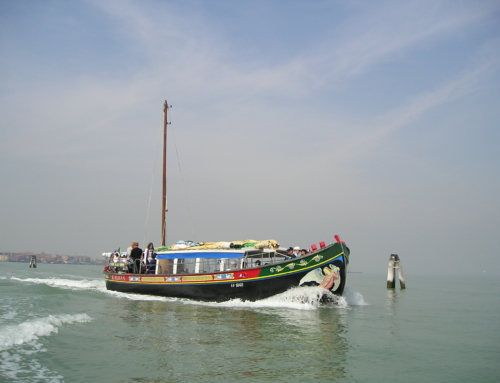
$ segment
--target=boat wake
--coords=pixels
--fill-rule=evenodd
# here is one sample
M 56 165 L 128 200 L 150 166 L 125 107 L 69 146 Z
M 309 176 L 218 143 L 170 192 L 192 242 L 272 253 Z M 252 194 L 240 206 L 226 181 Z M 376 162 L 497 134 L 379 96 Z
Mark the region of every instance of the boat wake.
M 325 289 L 319 286 L 317 287 L 299 287 L 293 288 L 281 294 L 265 299 L 259 302 L 271 303 L 276 307 L 284 307 L 297 308 L 305 310 L 331 306 L 331 307 L 346 308 L 348 307 L 347 301 L 342 297 L 337 296 Z
M 244 301 L 239 299 L 235 299 L 225 302 L 202 302 L 186 300 L 183 302 L 188 304 L 212 306 L 217 307 L 255 308 L 289 308 L 299 310 L 315 310 L 324 307 L 347 309 L 351 306 L 365 305 L 362 295 L 354 290 L 346 289 L 343 296 L 339 297 L 327 291 L 321 287 L 297 287 L 280 294 L 264 299 L 257 301 Z
M 16 281 L 37 284 L 44 284 L 48 286 L 60 288 L 64 289 L 79 290 L 100 290 L 105 289 L 104 283 L 101 279 L 91 280 L 78 280 L 55 278 L 26 278 L 24 279 L 15 277 L 11 277 L 11 279 Z
M 0 351 L 6 350 L 14 346 L 20 345 L 31 342 L 37 339 L 41 336 L 47 336 L 53 333 L 57 333 L 59 328 L 64 324 L 83 323 L 92 321 L 92 318 L 86 314 L 76 314 L 72 315 L 66 314 L 60 315 L 50 315 L 46 317 L 26 321 L 16 325 L 0 326 Z
M 354 306 L 362 306 L 367 305 L 360 293 L 347 287 L 345 288 L 343 296 L 340 297 L 333 294 L 321 287 L 299 287 L 293 288 L 285 292 L 268 298 L 257 301 L 244 301 L 239 299 L 235 299 L 224 302 L 202 302 L 194 300 L 182 299 L 140 294 L 134 294 L 111 291 L 106 289 L 104 281 L 99 279 L 93 280 L 78 280 L 55 278 L 24 278 L 11 277 L 11 279 L 26 283 L 43 284 L 57 288 L 75 290 L 91 290 L 101 292 L 119 298 L 131 300 L 154 301 L 173 302 L 178 301 L 186 304 L 203 305 L 222 307 L 274 308 L 290 308 L 300 310 L 313 310 L 323 307 L 331 307 L 344 309 Z
M 65 314 L 61 315 L 51 315 L 41 318 L 29 320 L 16 325 L 0 326 L 0 381 L 4 376 L 11 381 L 64 382 L 64 377 L 57 372 L 50 369 L 40 363 L 34 354 L 47 351 L 38 338 L 48 336 L 58 333 L 59 328 L 65 324 L 84 323 L 94 320 L 86 314 L 77 314 L 73 315 Z
M 79 280 L 56 278 L 24 278 L 11 277 L 10 279 L 25 283 L 41 284 L 52 287 L 68 290 L 88 290 L 100 292 L 114 297 L 132 300 L 155 301 L 178 301 L 178 298 L 171 298 L 149 295 L 124 293 L 107 290 L 105 284 L 104 280 L 100 279 L 90 280 Z

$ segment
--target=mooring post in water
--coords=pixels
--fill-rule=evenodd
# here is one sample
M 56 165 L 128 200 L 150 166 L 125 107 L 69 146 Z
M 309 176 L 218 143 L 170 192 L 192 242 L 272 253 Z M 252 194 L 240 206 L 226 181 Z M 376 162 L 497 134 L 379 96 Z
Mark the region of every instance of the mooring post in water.
M 397 270 L 398 268 L 398 275 L 401 289 L 405 289 L 406 288 L 405 284 L 405 280 L 404 279 L 402 266 L 398 256 L 397 264 L 398 264 Z
M 388 269 L 387 288 L 396 288 L 396 283 L 395 281 L 396 269 L 398 274 L 401 289 L 406 289 L 401 263 L 398 254 L 391 254 L 389 261 Z
M 37 267 L 36 262 L 36 257 L 37 256 L 33 255 L 32 254 L 29 267 L 32 268 L 32 267 L 35 268 Z
M 395 288 L 395 272 L 394 274 L 395 257 L 397 257 L 397 255 L 393 254 L 392 253 L 389 259 L 388 269 L 387 284 L 387 288 Z

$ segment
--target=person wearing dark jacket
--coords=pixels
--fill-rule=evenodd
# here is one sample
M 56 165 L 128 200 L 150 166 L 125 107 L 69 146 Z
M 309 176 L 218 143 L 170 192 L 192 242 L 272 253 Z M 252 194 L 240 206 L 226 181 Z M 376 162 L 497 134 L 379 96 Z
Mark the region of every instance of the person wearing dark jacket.
M 133 273 L 136 274 L 140 273 L 141 269 L 141 263 L 140 265 L 142 255 L 143 253 L 142 249 L 139 248 L 139 243 L 135 242 L 131 251 L 130 256 L 130 257 L 133 262 Z
M 297 256 L 293 253 L 294 249 L 291 247 L 290 246 L 287 250 L 287 254 L 284 259 L 284 260 L 288 260 L 296 257 Z

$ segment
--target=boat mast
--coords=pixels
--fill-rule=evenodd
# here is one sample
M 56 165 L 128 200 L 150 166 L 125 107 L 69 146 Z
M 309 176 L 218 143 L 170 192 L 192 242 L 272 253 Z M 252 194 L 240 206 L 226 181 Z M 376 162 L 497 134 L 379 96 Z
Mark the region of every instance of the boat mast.
M 163 151 L 163 170 L 162 193 L 162 213 L 161 246 L 164 247 L 166 242 L 166 213 L 168 210 L 167 206 L 166 183 L 166 159 L 167 137 L 168 113 L 168 110 L 171 106 L 168 105 L 167 100 L 165 100 L 163 109 L 164 125 Z

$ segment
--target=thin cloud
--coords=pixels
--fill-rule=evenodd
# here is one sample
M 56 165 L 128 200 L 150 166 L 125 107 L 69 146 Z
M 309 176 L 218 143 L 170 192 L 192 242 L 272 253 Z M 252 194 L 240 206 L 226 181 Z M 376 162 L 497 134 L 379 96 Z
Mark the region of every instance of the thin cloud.
M 471 93 L 478 90 L 491 73 L 491 70 L 498 67 L 498 60 L 492 60 L 457 78 L 435 89 L 416 96 L 404 105 L 375 118 L 376 123 L 364 125 L 360 133 L 361 128 L 355 129 L 358 133 L 343 143 L 338 153 L 338 157 L 343 159 L 352 158 L 360 159 L 360 154 L 369 155 L 371 152 L 370 148 L 378 147 L 384 137 L 406 127 L 420 118 L 426 113 L 442 105 L 466 96 Z
M 436 41 L 449 39 L 454 37 L 454 33 L 489 18 L 494 10 L 499 8 L 494 3 L 474 4 L 470 3 L 463 7 L 451 7 L 445 3 L 428 2 L 424 4 L 420 2 L 386 2 L 383 7 L 378 2 L 376 7 L 371 8 L 357 16 L 346 21 L 340 26 L 332 30 L 327 40 L 320 43 L 311 53 L 309 49 L 306 67 L 310 73 L 319 73 L 323 76 L 311 75 L 316 81 L 317 86 L 324 86 L 331 81 L 344 81 L 349 78 L 358 76 L 368 71 L 378 63 L 396 60 L 398 56 L 408 54 L 410 48 L 420 45 L 435 45 Z

